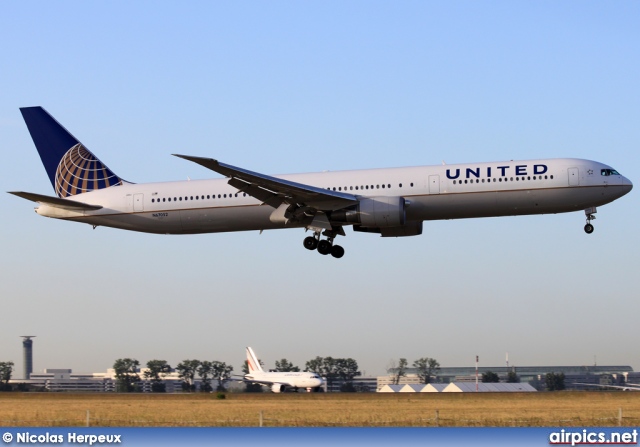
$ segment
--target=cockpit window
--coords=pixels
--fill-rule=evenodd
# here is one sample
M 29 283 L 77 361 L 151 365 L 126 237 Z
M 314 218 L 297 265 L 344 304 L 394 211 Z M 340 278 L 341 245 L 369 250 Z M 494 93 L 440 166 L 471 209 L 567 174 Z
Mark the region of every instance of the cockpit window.
M 612 169 L 602 169 L 601 171 L 601 175 L 603 176 L 620 175 L 616 170 Z

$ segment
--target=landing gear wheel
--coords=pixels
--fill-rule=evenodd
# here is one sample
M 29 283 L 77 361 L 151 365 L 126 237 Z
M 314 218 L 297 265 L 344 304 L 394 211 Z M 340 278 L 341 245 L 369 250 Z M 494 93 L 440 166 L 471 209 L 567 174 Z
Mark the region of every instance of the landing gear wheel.
M 594 229 L 593 224 L 592 226 L 591 221 L 596 219 L 596 216 L 594 215 L 597 211 L 596 207 L 593 207 L 585 209 L 586 220 L 586 224 L 584 227 L 584 231 L 588 234 L 589 234 L 593 233 Z
M 315 237 L 309 236 L 304 239 L 303 243 L 304 247 L 308 249 L 309 250 L 315 250 L 318 246 L 318 241 Z
M 331 255 L 335 258 L 339 258 L 343 257 L 345 252 L 343 248 L 339 245 L 334 245 L 331 250 Z
M 317 250 L 320 254 L 325 255 L 327 255 L 331 253 L 332 249 L 332 245 L 329 241 L 325 240 L 322 240 L 318 242 Z

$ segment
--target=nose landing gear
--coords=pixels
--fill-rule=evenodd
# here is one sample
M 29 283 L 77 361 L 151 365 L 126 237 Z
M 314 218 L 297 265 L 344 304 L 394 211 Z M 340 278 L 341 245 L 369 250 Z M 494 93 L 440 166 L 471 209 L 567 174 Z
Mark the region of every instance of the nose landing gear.
M 586 224 L 584 228 L 585 233 L 589 234 L 593 233 L 595 227 L 591 224 L 591 220 L 595 220 L 596 219 L 595 215 L 594 215 L 597 211 L 595 207 L 593 207 L 585 210 L 586 220 Z

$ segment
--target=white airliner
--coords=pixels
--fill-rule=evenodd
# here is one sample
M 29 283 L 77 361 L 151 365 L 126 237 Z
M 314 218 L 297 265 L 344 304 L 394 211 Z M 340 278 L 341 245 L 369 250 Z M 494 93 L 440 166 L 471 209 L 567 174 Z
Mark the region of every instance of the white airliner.
M 256 383 L 263 385 L 269 385 L 274 393 L 279 393 L 288 388 L 292 388 L 296 390 L 299 388 L 303 388 L 310 392 L 314 390 L 317 391 L 324 382 L 318 374 L 311 372 L 264 372 L 258 359 L 251 347 L 246 347 L 247 357 L 247 365 L 250 372 L 244 376 L 245 382 Z
M 344 226 L 352 226 L 354 231 L 379 234 L 383 237 L 415 236 L 422 233 L 423 221 L 450 219 L 558 213 L 584 210 L 586 217 L 585 233 L 592 233 L 596 207 L 612 202 L 631 191 L 633 184 L 612 167 L 590 160 L 567 158 L 358 170 L 269 176 L 229 165 L 210 158 L 182 155 L 176 156 L 199 164 L 226 177 L 218 179 L 137 184 L 126 181 L 116 175 L 40 106 L 20 109 L 50 179 L 57 197 L 24 192 L 10 193 L 40 204 L 34 211 L 43 216 L 135 231 L 163 234 L 186 234 L 297 228 L 311 230 L 314 234 L 303 239 L 305 248 L 338 258 L 344 256 L 344 249 L 333 241 L 339 235 L 345 236 Z
M 623 391 L 640 391 L 640 384 L 615 385 L 594 384 L 584 383 L 577 383 L 576 381 L 575 385 L 589 386 L 602 388 L 607 389 L 607 388 L 611 389 L 619 389 Z

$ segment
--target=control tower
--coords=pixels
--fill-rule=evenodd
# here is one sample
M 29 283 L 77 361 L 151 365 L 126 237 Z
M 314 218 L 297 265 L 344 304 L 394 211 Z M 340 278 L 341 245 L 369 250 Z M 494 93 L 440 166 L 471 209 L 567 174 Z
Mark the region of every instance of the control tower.
M 32 349 L 33 342 L 32 338 L 36 336 L 19 336 L 24 339 L 23 342 L 23 351 L 24 373 L 24 380 L 30 380 L 30 375 L 33 371 L 33 347 Z

